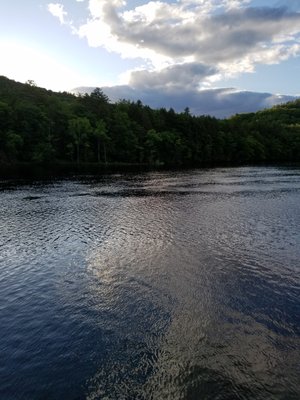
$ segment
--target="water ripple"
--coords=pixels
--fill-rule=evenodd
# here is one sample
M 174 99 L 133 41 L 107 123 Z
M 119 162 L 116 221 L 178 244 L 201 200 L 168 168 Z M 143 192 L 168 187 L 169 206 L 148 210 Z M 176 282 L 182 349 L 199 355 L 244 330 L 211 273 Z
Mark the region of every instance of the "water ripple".
M 1 399 L 153 399 L 298 399 L 300 395 L 299 375 L 300 339 L 300 207 L 300 171 L 296 168 L 277 168 L 243 167 L 171 172 L 156 172 L 85 177 L 51 182 L 0 182 L 1 205 L 0 210 L 0 324 L 1 328 L 0 349 Z

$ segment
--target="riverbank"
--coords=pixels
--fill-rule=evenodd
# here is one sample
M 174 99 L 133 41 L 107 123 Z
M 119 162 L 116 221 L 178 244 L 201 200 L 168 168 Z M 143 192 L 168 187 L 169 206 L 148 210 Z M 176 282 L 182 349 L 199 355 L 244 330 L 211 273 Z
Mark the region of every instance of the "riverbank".
M 287 167 L 292 166 L 299 166 L 299 163 L 280 162 L 266 163 L 257 163 L 253 164 L 245 163 L 208 163 L 184 165 L 167 165 L 162 163 L 158 164 L 132 163 L 81 163 L 79 164 L 75 163 L 58 162 L 54 163 L 0 163 L 0 179 L 24 179 L 29 178 L 44 179 L 64 177 L 68 177 L 76 175 L 97 175 L 128 172 L 143 172 L 157 170 L 186 170 L 198 168 L 213 168 L 222 167 L 226 168 L 238 166 L 245 166 L 249 165 L 254 166 L 278 166 L 278 165 Z
M 152 165 L 152 166 L 144 164 L 116 163 L 79 163 L 81 164 L 73 163 L 58 162 L 56 163 L 22 163 L 0 164 L 0 179 L 11 178 L 28 178 L 32 177 L 41 178 L 53 178 L 63 176 L 69 176 L 85 174 L 96 174 L 111 173 L 129 171 L 141 171 L 161 167 L 158 165 L 156 166 Z

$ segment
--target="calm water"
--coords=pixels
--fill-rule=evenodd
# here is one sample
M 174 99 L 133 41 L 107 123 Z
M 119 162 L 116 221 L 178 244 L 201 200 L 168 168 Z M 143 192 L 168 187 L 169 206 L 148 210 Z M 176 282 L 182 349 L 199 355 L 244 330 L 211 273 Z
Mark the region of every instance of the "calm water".
M 239 168 L 115 175 L 99 178 L 87 177 L 49 182 L 0 182 L 0 398 L 5 400 L 108 399 L 175 399 L 300 399 L 300 168 Z

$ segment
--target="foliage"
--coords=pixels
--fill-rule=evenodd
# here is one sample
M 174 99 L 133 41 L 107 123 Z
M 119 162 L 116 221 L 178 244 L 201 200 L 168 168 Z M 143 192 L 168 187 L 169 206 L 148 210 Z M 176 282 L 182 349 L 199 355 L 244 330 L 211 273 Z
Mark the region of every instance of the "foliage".
M 210 116 L 192 116 L 188 107 L 182 113 L 177 113 L 172 109 L 152 109 L 139 101 L 133 102 L 123 99 L 113 105 L 99 87 L 89 95 L 77 96 L 65 92 L 56 93 L 38 87 L 30 79 L 25 85 L 0 76 L 0 162 L 10 163 L 23 162 L 86 162 L 111 163 L 115 162 L 130 163 L 141 163 L 155 165 L 199 165 L 205 163 L 245 163 L 283 161 L 300 161 L 300 100 L 288 103 L 255 113 L 236 115 L 228 119 L 218 120 Z

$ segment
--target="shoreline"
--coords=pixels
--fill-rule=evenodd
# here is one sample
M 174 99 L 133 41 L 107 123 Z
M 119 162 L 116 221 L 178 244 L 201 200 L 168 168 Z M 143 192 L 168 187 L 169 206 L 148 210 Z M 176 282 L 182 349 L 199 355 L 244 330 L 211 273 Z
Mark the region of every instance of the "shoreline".
M 186 165 L 149 164 L 137 163 L 109 163 L 105 164 L 91 163 L 67 163 L 63 162 L 51 163 L 26 163 L 0 164 L 0 179 L 24 179 L 29 178 L 51 179 L 84 175 L 102 175 L 118 173 L 128 173 L 158 171 L 166 171 L 171 170 L 176 171 L 200 169 L 223 168 L 229 168 L 253 166 L 262 167 L 300 167 L 300 163 L 294 162 L 279 162 L 274 162 L 238 163 L 226 163 L 222 162 L 218 163 L 202 163 Z

